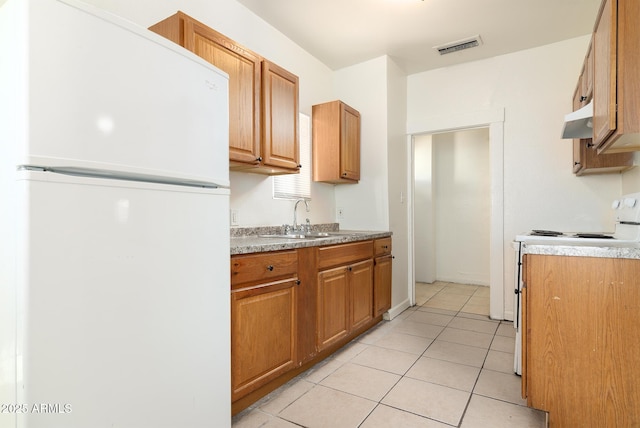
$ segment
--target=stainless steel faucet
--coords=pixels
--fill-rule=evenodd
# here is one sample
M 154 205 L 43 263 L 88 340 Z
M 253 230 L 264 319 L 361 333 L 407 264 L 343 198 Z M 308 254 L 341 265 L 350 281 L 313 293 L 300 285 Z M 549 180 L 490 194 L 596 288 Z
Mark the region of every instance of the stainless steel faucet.
M 293 225 L 293 229 L 295 232 L 298 228 L 297 223 L 297 207 L 300 202 L 304 202 L 304 203 L 306 207 L 306 212 L 310 212 L 310 208 L 307 200 L 303 199 L 298 199 L 295 203 L 294 208 Z

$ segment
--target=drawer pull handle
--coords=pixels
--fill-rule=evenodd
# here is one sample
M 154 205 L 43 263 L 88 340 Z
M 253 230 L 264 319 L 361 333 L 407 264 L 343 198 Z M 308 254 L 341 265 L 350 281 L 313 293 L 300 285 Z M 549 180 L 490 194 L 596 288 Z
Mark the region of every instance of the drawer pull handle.
M 267 270 L 272 271 L 274 270 L 274 266 L 272 265 L 268 265 L 267 268 Z

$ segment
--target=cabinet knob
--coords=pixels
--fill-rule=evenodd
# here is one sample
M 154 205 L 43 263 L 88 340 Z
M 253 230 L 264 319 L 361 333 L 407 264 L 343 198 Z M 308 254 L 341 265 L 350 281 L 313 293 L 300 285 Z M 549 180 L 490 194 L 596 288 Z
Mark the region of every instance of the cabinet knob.
M 341 174 L 343 175 L 341 176 L 347 176 L 347 173 L 345 172 Z
M 576 161 L 575 163 L 574 161 L 574 166 L 577 166 L 581 164 L 581 163 Z
M 587 96 L 584 96 L 584 95 L 580 97 L 580 102 L 582 102 L 586 100 L 587 98 Z
M 350 265 L 348 268 L 347 266 L 347 271 L 351 272 L 352 271 L 352 267 Z
M 297 166 L 298 169 L 301 169 L 302 167 L 301 163 L 300 165 L 299 163 Z
M 263 158 L 261 157 L 257 157 L 259 158 L 256 158 L 257 163 L 258 162 L 262 162 Z
M 590 148 L 594 147 L 594 144 L 592 142 L 588 142 L 587 144 L 586 142 L 586 147 Z
M 300 285 L 301 283 L 301 281 L 300 280 L 296 280 L 296 285 Z
M 268 265 L 266 269 L 270 271 L 273 271 L 274 270 L 274 266 L 272 265 Z

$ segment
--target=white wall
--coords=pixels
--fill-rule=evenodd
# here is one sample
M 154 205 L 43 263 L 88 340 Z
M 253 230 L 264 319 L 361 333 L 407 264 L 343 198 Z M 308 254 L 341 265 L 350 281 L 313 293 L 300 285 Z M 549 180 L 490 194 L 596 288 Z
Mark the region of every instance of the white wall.
M 388 119 L 387 140 L 387 162 L 388 168 L 386 172 L 388 182 L 389 228 L 393 233 L 393 268 L 392 309 L 388 312 L 392 318 L 411 304 L 413 297 L 408 294 L 413 288 L 413 276 L 409 269 L 409 247 L 412 241 L 408 235 L 409 225 L 409 215 L 408 196 L 410 187 L 406 174 L 401 173 L 406 171 L 410 154 L 406 136 L 406 109 L 407 101 L 406 94 L 407 82 L 405 73 L 387 56 L 387 115 Z
M 338 220 L 342 229 L 388 230 L 389 222 L 387 159 L 387 134 L 388 130 L 387 117 L 387 57 L 383 56 L 378 58 L 336 71 L 334 78 L 335 92 L 342 101 L 359 111 L 361 115 L 361 177 L 359 183 L 347 185 L 343 184 L 335 186 L 336 207 L 343 208 L 344 218 Z
M 358 110 L 361 114 L 361 178 L 358 184 L 335 186 L 336 207 L 343 208 L 344 219 L 337 219 L 343 229 L 389 230 L 393 231 L 393 281 L 391 318 L 410 305 L 409 292 L 409 282 L 413 280 L 409 275 L 408 256 L 409 250 L 407 192 L 407 177 L 405 173 L 407 165 L 406 122 L 406 76 L 397 65 L 387 55 L 335 72 L 334 81 L 335 92 L 341 100 Z
M 506 295 L 513 278 L 513 260 L 510 242 L 516 234 L 536 228 L 595 231 L 612 230 L 613 220 L 609 208 L 610 202 L 621 193 L 621 179 L 619 174 L 584 177 L 577 177 L 572 174 L 572 141 L 559 139 L 563 116 L 571 110 L 571 95 L 574 90 L 589 40 L 588 35 L 549 45 L 475 62 L 415 74 L 408 77 L 408 129 L 417 129 L 429 117 L 459 116 L 465 113 L 504 108 L 504 261 L 505 311 L 513 310 L 512 298 Z
M 489 144 L 489 128 L 474 129 L 433 135 L 433 173 L 435 189 L 435 236 L 430 236 L 436 243 L 436 280 L 470 284 L 489 285 L 489 257 L 491 200 L 490 195 Z M 423 237 L 416 236 L 416 240 Z

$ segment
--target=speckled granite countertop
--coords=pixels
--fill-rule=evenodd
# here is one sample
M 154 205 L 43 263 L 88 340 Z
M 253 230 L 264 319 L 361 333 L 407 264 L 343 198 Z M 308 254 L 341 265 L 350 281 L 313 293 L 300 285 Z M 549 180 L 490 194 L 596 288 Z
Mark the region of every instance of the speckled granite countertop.
M 325 232 L 330 233 L 330 236 L 297 239 L 287 238 L 262 237 L 259 235 L 278 234 L 282 232 L 281 227 L 231 228 L 230 255 L 244 254 L 291 249 L 345 243 L 387 237 L 392 236 L 391 232 L 385 231 L 338 230 L 338 223 L 315 225 L 311 228 L 315 232 Z
M 613 258 L 640 259 L 640 244 L 618 243 L 607 243 L 606 246 L 582 245 L 532 244 L 524 243 L 522 247 L 525 254 L 553 255 L 564 256 L 591 257 Z

